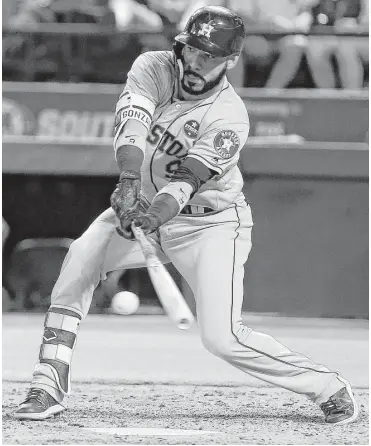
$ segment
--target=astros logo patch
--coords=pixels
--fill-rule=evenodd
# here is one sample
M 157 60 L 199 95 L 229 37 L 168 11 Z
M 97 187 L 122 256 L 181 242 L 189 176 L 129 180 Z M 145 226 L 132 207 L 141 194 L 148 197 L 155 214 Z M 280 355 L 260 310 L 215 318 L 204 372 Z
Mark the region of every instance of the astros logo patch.
M 227 159 L 233 157 L 239 148 L 240 142 L 238 135 L 234 131 L 230 130 L 223 130 L 216 135 L 214 139 L 214 147 L 218 153 L 222 158 Z
M 198 122 L 194 120 L 189 120 L 191 121 L 187 121 L 184 126 L 184 131 L 187 136 L 192 139 L 194 139 L 197 137 L 199 129 L 200 126 Z

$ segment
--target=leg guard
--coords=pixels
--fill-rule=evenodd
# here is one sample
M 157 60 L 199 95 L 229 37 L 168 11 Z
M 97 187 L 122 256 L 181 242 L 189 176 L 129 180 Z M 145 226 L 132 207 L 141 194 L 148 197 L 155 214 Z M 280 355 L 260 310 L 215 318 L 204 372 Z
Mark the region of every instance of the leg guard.
M 82 317 L 79 313 L 67 308 L 50 306 L 45 318 L 43 340 L 40 348 L 39 363 L 36 367 L 44 370 L 43 374 L 51 376 L 62 393 L 67 395 L 70 391 L 70 371 L 72 355 L 76 341 L 76 336 Z

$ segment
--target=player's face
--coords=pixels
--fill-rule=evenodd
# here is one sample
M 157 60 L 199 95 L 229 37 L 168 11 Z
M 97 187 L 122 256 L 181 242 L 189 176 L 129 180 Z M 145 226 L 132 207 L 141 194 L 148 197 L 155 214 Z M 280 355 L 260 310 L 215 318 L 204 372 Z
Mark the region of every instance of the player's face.
M 188 45 L 185 45 L 182 52 L 184 68 L 184 75 L 181 84 L 183 89 L 188 93 L 198 95 L 202 94 L 210 90 L 217 85 L 218 85 L 226 73 L 227 69 L 227 65 L 226 58 L 217 57 Z

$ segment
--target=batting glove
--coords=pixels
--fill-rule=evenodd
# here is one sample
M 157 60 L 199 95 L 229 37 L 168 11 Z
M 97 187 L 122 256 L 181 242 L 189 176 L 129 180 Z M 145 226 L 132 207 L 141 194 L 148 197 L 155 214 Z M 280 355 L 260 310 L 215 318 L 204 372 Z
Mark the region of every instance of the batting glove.
M 132 231 L 131 225 L 133 221 L 135 225 L 141 228 L 146 235 L 154 232 L 158 229 L 161 224 L 159 218 L 152 214 L 146 214 L 142 212 L 139 205 L 134 208 L 128 211 L 125 215 L 125 219 L 120 220 L 120 227 L 117 227 L 116 229 L 119 235 L 129 240 L 135 240 L 135 237 Z
M 137 203 L 134 207 L 128 210 L 128 211 L 121 214 L 121 218 L 119 218 L 120 224 L 121 225 L 116 227 L 116 229 L 119 235 L 129 240 L 134 240 L 135 238 L 131 228 L 131 225 L 135 218 L 139 217 L 141 213 L 139 209 L 139 203 Z
M 139 200 L 140 190 L 140 174 L 137 172 L 128 170 L 122 172 L 120 176 L 119 181 L 117 185 L 110 198 L 111 206 L 120 220 L 122 220 L 127 212 L 132 209 L 136 206 Z
M 140 227 L 145 235 L 147 235 L 157 231 L 161 224 L 161 222 L 159 218 L 155 215 L 151 213 L 145 213 L 147 214 L 137 216 L 133 219 L 135 226 Z

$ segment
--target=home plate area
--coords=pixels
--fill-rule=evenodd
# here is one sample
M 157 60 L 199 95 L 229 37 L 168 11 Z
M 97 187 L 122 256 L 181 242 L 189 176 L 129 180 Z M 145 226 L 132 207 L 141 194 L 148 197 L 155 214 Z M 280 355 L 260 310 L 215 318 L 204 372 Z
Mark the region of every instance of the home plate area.
M 351 380 L 360 411 L 359 419 L 353 424 L 334 427 L 325 423 L 321 410 L 304 396 L 279 388 L 274 388 L 245 374 L 207 352 L 202 346 L 196 326 L 187 331 L 178 330 L 163 316 L 133 316 L 127 319 L 97 315 L 91 315 L 82 326 L 72 368 L 72 391 L 63 402 L 68 409 L 58 416 L 44 421 L 21 421 L 14 418 L 14 412 L 27 393 L 39 347 L 43 315 L 22 315 L 9 313 L 3 317 L 2 358 L 2 445 L 47 445 L 51 444 L 80 445 L 247 445 L 312 445 L 369 444 L 368 321 L 355 321 L 311 320 L 249 316 L 249 321 L 263 332 L 275 334 L 296 351 L 304 347 L 304 352 L 320 363 L 324 362 L 334 369 L 339 370 Z
M 255 445 L 342 444 L 368 444 L 368 389 L 355 388 L 355 393 L 360 406 L 360 416 L 358 421 L 350 425 L 333 427 L 326 424 L 319 408 L 302 396 L 291 393 L 283 389 L 234 385 L 183 385 L 144 383 L 123 384 L 118 382 L 74 383 L 74 390 L 66 400 L 67 410 L 54 418 L 43 421 L 20 421 L 13 418 L 14 410 L 27 391 L 28 382 L 3 381 L 3 433 L 2 444 L 33 445 L 37 444 L 104 445 L 128 444 L 141 445 L 192 445 L 197 444 L 208 445 L 251 444 Z
M 185 430 L 181 429 L 157 428 L 114 428 L 88 428 L 88 430 L 98 433 L 111 435 L 130 436 L 179 436 L 202 435 L 223 434 L 220 432 L 207 431 L 197 430 Z

